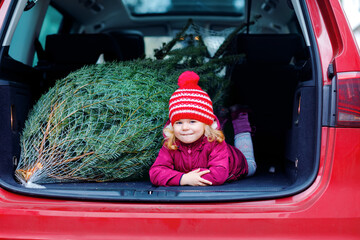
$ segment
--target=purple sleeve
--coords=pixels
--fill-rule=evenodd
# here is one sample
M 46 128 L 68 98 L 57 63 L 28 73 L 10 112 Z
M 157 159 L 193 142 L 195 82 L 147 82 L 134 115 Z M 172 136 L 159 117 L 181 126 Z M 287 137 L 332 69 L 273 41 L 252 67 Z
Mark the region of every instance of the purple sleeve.
M 174 161 L 170 153 L 170 150 L 163 146 L 160 150 L 157 158 L 154 163 L 149 170 L 150 180 L 154 185 L 159 186 L 175 186 L 180 185 L 180 181 L 183 174 L 181 172 L 174 170 Z
M 228 147 L 225 141 L 221 142 L 223 143 L 214 143 L 214 147 L 211 152 L 209 156 L 208 163 L 208 168 L 210 171 L 210 173 L 204 175 L 201 177 L 212 182 L 212 185 L 220 185 L 224 183 L 227 179 L 229 174 L 229 158 Z

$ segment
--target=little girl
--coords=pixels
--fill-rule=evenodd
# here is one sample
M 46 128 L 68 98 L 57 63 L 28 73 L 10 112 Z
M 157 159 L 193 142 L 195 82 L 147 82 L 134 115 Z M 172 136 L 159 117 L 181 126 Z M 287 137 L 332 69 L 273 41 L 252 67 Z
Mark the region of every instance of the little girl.
M 150 169 L 149 173 L 151 182 L 155 185 L 160 186 L 171 186 L 184 185 L 197 186 L 220 185 L 226 182 L 233 181 L 246 176 L 250 176 L 254 174 L 256 170 L 256 166 L 250 132 L 251 130 L 248 120 L 247 113 L 243 113 L 234 109 L 231 114 L 235 133 L 235 147 L 227 144 L 224 140 L 224 136 L 222 132 L 219 128 L 218 121 L 213 112 L 212 102 L 208 94 L 198 86 L 199 77 L 195 72 L 187 71 L 180 75 L 178 81 L 179 89 L 174 92 L 169 101 L 169 116 L 170 122 L 164 129 L 165 140 L 164 144 L 160 150 L 156 160 Z

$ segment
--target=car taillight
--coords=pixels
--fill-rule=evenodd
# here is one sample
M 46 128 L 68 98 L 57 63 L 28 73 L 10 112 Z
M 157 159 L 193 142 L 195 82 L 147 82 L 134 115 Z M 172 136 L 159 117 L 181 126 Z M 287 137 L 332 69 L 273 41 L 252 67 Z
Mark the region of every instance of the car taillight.
M 10 6 L 11 1 L 0 0 L 0 32 L 5 22 L 5 20 L 9 6 Z
M 348 73 L 338 73 L 337 90 L 337 101 L 336 116 L 337 126 L 360 127 L 360 72 L 352 72 Z

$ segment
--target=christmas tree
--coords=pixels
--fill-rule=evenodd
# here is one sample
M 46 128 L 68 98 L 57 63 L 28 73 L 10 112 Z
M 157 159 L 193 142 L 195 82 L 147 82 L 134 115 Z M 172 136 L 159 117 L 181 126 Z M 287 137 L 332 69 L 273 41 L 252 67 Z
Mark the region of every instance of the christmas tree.
M 201 36 L 196 30 L 200 27 L 194 25 L 190 19 L 188 23 L 184 28 L 174 39 L 160 49 L 155 51 L 156 60 L 146 59 L 141 59 L 133 61 L 117 62 L 88 66 L 81 69 L 56 82 L 55 86 L 42 96 L 30 112 L 21 137 L 21 157 L 14 176 L 27 187 L 31 183 L 45 183 L 75 181 L 119 181 L 138 180 L 146 177 L 149 168 L 155 159 L 162 144 L 162 129 L 168 118 L 168 102 L 171 95 L 177 88 L 176 82 L 179 75 L 186 70 L 194 71 L 199 74 L 201 87 L 208 92 L 213 101 L 215 107 L 221 104 L 228 85 L 227 78 L 218 73 L 223 72 L 225 66 L 238 60 L 240 56 L 227 56 L 223 54 L 231 41 L 234 34 L 230 34 L 212 58 Z M 185 40 L 189 38 L 186 46 L 181 49 L 172 49 L 176 42 Z M 231 32 L 236 33 L 243 29 L 243 25 Z

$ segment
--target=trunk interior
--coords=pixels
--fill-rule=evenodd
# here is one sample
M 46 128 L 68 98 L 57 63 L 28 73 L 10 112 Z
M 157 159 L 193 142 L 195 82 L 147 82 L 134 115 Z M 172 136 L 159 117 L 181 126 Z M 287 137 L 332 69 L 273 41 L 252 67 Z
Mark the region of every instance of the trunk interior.
M 248 106 L 252 110 L 249 114 L 250 122 L 254 126 L 253 143 L 258 170 L 254 176 L 220 186 L 198 187 L 157 187 L 152 185 L 148 179 L 135 182 L 119 182 L 91 183 L 87 182 L 44 184 L 44 188 L 25 188 L 14 179 L 14 171 L 19 160 L 21 149 L 19 145 L 21 132 L 28 113 L 35 101 L 51 84 L 44 78 L 46 69 L 49 77 L 49 69 L 42 67 L 34 68 L 19 62 L 9 56 L 9 47 L 2 47 L 1 52 L 0 99 L 0 134 L 0 186 L 10 191 L 31 196 L 54 198 L 109 201 L 182 202 L 200 202 L 246 200 L 269 199 L 292 195 L 305 189 L 314 181 L 318 167 L 318 150 L 320 126 L 318 101 L 320 97 L 318 90 L 319 77 L 317 75 L 315 50 L 306 45 L 301 34 L 238 34 L 233 52 L 246 54 L 246 59 L 235 64 L 227 69 L 231 80 L 231 86 L 227 96 L 227 106 L 238 103 Z M 224 129 L 227 143 L 233 144 L 232 126 L 229 122 Z M 56 68 L 52 68 L 50 72 L 58 77 Z

